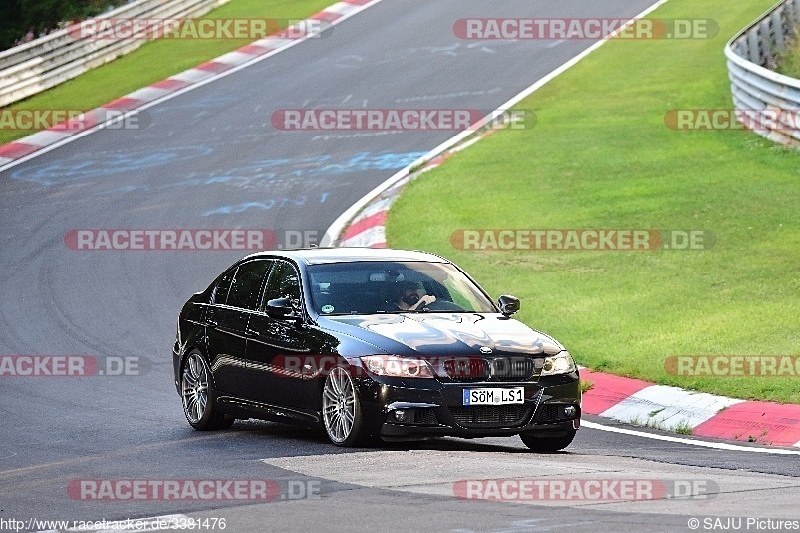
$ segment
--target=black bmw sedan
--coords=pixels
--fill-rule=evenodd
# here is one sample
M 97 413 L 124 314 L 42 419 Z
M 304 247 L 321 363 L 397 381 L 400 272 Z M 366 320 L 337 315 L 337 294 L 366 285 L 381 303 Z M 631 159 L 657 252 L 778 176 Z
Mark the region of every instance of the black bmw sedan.
M 238 419 L 254 418 L 323 427 L 331 441 L 338 446 L 353 446 L 382 439 L 442 436 L 475 437 L 520 435 L 526 446 L 537 451 L 556 451 L 569 445 L 579 427 L 581 395 L 578 370 L 569 352 L 554 339 L 511 318 L 521 305 L 515 297 L 500 296 L 496 304 L 472 278 L 446 259 L 427 253 L 396 250 L 314 248 L 301 250 L 256 253 L 238 261 L 201 292 L 194 294 L 181 309 L 173 352 L 175 382 L 189 425 L 198 430 L 223 429 Z

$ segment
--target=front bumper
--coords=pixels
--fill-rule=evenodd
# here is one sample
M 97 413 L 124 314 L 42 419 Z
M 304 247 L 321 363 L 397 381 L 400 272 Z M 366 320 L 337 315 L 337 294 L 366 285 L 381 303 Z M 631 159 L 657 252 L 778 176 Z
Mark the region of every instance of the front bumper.
M 371 425 L 370 432 L 386 437 L 447 436 L 467 437 L 510 436 L 522 433 L 556 436 L 578 429 L 581 415 L 580 405 L 581 397 L 578 371 L 572 373 L 541 378 L 536 382 L 443 383 L 433 379 L 404 380 L 400 379 L 363 377 L 358 380 L 359 394 L 367 423 Z M 463 392 L 465 388 L 486 388 L 524 387 L 524 404 L 497 406 L 463 406 Z

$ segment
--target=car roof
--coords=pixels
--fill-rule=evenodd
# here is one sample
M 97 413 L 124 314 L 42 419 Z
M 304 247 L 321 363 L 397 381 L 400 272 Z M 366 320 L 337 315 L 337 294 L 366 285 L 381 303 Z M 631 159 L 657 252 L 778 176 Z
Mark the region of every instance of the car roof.
M 419 262 L 450 263 L 445 259 L 436 255 L 419 251 L 415 251 L 391 249 L 365 248 L 308 248 L 300 249 L 260 252 L 247 257 L 284 257 L 308 265 L 334 263 L 341 263 L 375 261 L 402 261 Z

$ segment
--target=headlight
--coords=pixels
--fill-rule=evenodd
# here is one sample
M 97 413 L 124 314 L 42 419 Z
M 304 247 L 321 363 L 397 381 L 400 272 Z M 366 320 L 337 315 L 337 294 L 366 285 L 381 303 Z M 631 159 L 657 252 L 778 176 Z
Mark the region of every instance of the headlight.
M 575 363 L 568 351 L 564 350 L 556 355 L 545 358 L 541 373 L 541 376 L 553 375 L 569 373 L 575 371 L 576 367 Z
M 407 378 L 432 378 L 434 377 L 431 369 L 427 362 L 423 360 L 384 355 L 363 356 L 361 359 L 369 372 L 381 376 Z

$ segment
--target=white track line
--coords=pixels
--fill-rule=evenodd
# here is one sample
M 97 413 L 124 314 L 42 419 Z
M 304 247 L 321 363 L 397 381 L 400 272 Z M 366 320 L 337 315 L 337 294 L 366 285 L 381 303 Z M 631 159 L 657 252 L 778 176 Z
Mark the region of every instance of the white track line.
M 662 441 L 715 449 L 755 453 L 762 453 L 780 455 L 800 455 L 800 451 L 787 449 L 765 448 L 749 447 L 731 444 L 711 442 L 655 434 L 622 428 L 608 426 L 583 420 L 581 420 L 581 427 L 592 429 Z

